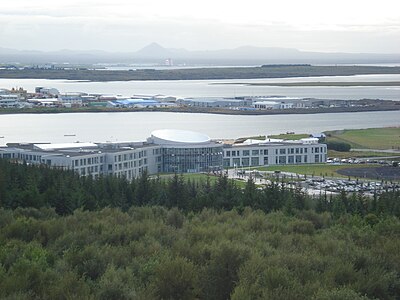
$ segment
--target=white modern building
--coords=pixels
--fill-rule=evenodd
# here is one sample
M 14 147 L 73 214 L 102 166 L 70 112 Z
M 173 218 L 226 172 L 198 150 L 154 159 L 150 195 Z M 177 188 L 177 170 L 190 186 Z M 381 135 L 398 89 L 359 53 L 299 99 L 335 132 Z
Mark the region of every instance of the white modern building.
M 279 139 L 253 140 L 247 140 L 239 144 L 224 145 L 223 164 L 223 168 L 232 167 L 241 167 L 260 166 L 277 165 L 298 164 L 321 163 L 326 162 L 327 154 L 327 148 L 326 144 L 319 144 L 317 138 L 307 138 L 303 139 L 287 141 Z
M 222 167 L 223 144 L 211 140 L 207 135 L 188 131 L 163 129 L 165 130 L 157 130 L 152 133 L 151 137 L 147 140 L 149 144 L 159 145 L 162 156 L 162 168 L 163 172 L 191 173 L 202 172 L 206 172 L 220 170 Z
M 19 95 L 13 94 L 0 94 L 0 107 L 9 108 L 18 107 L 19 105 L 20 99 Z
M 53 167 L 75 170 L 78 174 L 85 176 L 90 174 L 96 177 L 100 175 L 113 175 L 127 178 L 129 180 L 141 175 L 145 171 L 149 174 L 155 174 L 163 172 L 172 173 L 188 173 L 217 171 L 229 167 L 239 167 L 296 164 L 320 163 L 326 161 L 327 148 L 325 144 L 319 144 L 317 138 L 309 138 L 296 141 L 288 141 L 267 139 L 263 140 L 247 140 L 239 144 L 218 142 L 203 134 L 189 131 L 164 129 L 153 131 L 151 135 L 145 142 L 85 143 L 68 143 L 62 144 L 36 143 L 10 143 L 5 147 L 0 147 L 0 158 L 10 159 L 33 164 L 43 164 Z

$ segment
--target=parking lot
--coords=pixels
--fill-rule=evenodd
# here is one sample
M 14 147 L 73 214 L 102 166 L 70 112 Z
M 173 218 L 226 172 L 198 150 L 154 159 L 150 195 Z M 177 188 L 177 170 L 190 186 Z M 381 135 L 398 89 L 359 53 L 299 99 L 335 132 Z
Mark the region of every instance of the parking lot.
M 310 176 L 286 172 L 261 171 L 253 170 L 232 169 L 228 171 L 228 177 L 234 179 L 247 181 L 251 177 L 258 186 L 266 185 L 271 183 L 272 181 L 279 182 L 290 187 L 300 187 L 306 192 L 311 195 L 323 193 L 329 193 L 336 194 L 341 192 L 356 193 L 362 193 L 368 195 L 378 194 L 384 191 L 400 190 L 400 179 L 399 175 L 400 167 L 384 166 L 378 166 L 375 168 L 355 168 L 343 169 L 344 173 L 351 171 L 356 171 L 350 176 L 356 179 L 334 178 L 329 178 L 322 176 Z M 368 175 L 385 174 L 389 176 L 390 173 L 396 180 L 386 180 L 382 179 L 376 180 L 371 180 L 366 177 L 368 171 Z

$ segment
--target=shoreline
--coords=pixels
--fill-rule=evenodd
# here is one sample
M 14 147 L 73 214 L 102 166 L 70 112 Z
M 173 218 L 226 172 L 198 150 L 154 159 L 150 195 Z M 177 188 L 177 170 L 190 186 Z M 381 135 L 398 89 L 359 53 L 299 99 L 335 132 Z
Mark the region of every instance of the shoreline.
M 152 112 L 185 113 L 208 114 L 231 115 L 252 115 L 256 116 L 265 115 L 282 115 L 305 114 L 343 113 L 371 112 L 378 111 L 400 111 L 400 101 L 396 104 L 385 106 L 351 107 L 320 108 L 310 109 L 303 109 L 299 108 L 295 109 L 271 110 L 238 110 L 215 108 L 188 108 L 184 107 L 178 108 L 103 108 L 45 108 L 36 109 L 38 108 L 24 109 L 0 109 L 0 115 L 25 114 L 50 114 L 73 113 L 108 113 L 131 112 Z
M 259 86 L 267 86 L 290 87 L 354 87 L 358 86 L 367 87 L 400 87 L 400 81 L 393 81 L 371 82 L 323 82 L 317 81 L 319 82 L 291 82 L 283 83 L 285 82 L 275 83 L 270 83 L 266 82 L 264 83 L 251 83 L 247 82 L 235 83 L 213 83 L 213 85 L 236 85 Z
M 199 68 L 159 70 L 153 69 L 142 69 L 123 71 L 100 70 L 84 69 L 28 69 L 19 70 L 11 69 L 0 69 L 0 78 L 7 79 L 52 79 L 99 82 L 128 81 L 187 80 L 204 80 L 253 79 L 284 78 L 326 76 L 343 76 L 362 75 L 385 74 L 400 74 L 400 67 L 364 66 L 337 66 L 333 65 L 321 66 L 310 65 L 305 66 L 285 65 L 283 66 L 275 65 L 270 66 L 250 67 Z

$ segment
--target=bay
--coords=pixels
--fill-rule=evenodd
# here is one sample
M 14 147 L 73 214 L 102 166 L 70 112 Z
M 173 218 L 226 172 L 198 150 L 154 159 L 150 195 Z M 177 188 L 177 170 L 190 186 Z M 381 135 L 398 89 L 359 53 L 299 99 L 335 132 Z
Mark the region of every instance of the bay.
M 0 79 L 0 88 L 22 87 L 30 91 L 34 91 L 34 88 L 38 86 L 58 88 L 61 93 L 70 92 L 80 92 L 100 94 L 129 96 L 136 95 L 153 95 L 160 94 L 178 97 L 214 97 L 257 96 L 268 96 L 275 95 L 295 97 L 305 97 L 327 99 L 357 100 L 367 98 L 367 99 L 400 100 L 400 86 L 384 87 L 375 86 L 329 87 L 290 87 L 268 86 L 250 86 L 242 83 L 310 82 L 327 81 L 341 82 L 390 81 L 400 81 L 400 74 L 380 74 L 374 75 L 334 76 L 310 77 L 282 78 L 260 79 L 226 80 L 185 80 L 163 81 L 130 81 L 96 82 L 61 80 L 33 79 Z
M 0 115 L 0 144 L 4 145 L 10 142 L 49 142 L 56 143 L 80 141 L 85 142 L 126 141 L 144 141 L 155 130 L 165 128 L 198 131 L 206 134 L 215 139 L 230 138 L 235 138 L 247 136 L 276 134 L 291 131 L 298 133 L 308 133 L 340 129 L 353 129 L 396 126 L 400 126 L 400 111 L 383 112 L 338 113 L 285 115 L 264 115 L 260 116 L 238 115 L 229 115 L 157 112 L 97 113 L 40 114 L 26 114 Z

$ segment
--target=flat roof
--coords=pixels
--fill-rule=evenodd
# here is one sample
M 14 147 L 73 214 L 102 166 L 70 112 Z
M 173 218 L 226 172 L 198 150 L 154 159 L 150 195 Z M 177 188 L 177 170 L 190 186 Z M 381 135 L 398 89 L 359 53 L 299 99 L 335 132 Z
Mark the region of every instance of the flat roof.
M 97 144 L 91 143 L 66 143 L 54 144 L 48 143 L 50 144 L 34 144 L 34 148 L 40 150 L 48 151 L 53 150 L 65 149 L 84 148 L 96 148 L 98 147 Z

